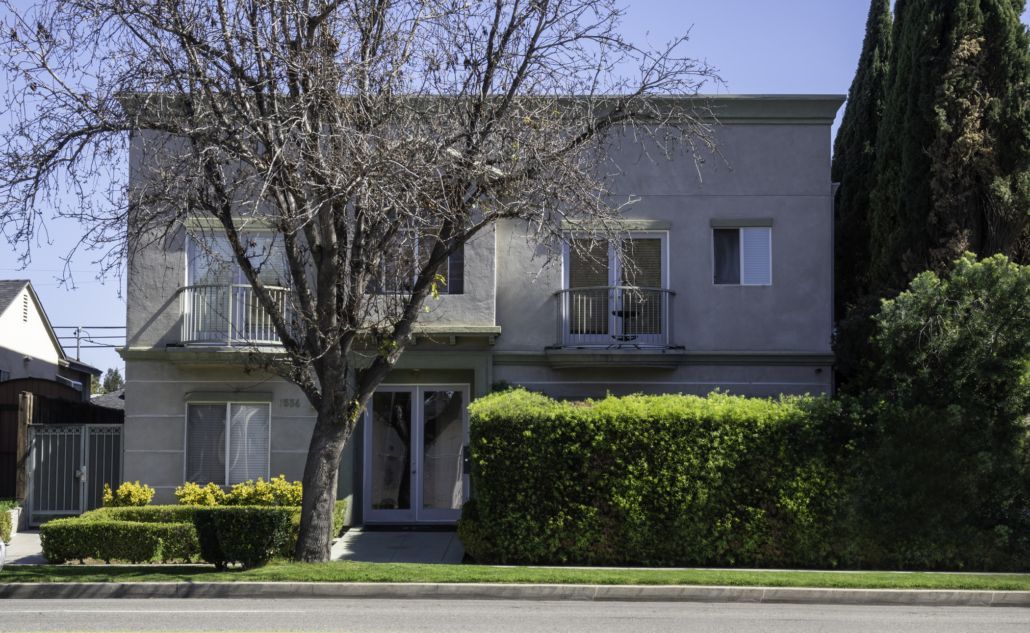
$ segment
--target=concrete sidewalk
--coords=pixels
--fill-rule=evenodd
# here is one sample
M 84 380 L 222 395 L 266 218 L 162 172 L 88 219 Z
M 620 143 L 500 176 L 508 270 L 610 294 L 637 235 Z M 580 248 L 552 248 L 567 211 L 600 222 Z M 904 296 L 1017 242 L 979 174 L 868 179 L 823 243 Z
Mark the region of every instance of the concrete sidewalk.
M 5 565 L 28 565 L 43 564 L 47 562 L 42 553 L 39 531 L 34 529 L 29 531 L 20 531 L 13 534 L 11 543 L 7 546 L 6 559 Z
M 387 531 L 352 528 L 333 544 L 330 560 L 342 560 L 371 562 L 458 564 L 462 562 L 464 555 L 464 549 L 455 531 L 427 531 L 407 530 Z

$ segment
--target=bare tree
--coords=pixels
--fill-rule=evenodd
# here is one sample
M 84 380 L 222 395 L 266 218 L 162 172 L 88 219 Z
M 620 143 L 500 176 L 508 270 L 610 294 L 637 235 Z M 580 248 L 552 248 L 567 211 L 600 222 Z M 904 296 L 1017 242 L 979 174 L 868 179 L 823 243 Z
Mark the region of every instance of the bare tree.
M 103 270 L 171 232 L 190 230 L 212 260 L 224 255 L 241 270 L 281 347 L 275 354 L 251 354 L 250 361 L 298 385 L 318 413 L 303 475 L 304 495 L 297 559 L 316 562 L 329 556 L 331 514 L 341 453 L 370 397 L 409 345 L 424 305 L 447 280 L 442 265 L 464 243 L 502 218 L 520 220 L 538 242 L 560 240 L 563 221 L 582 221 L 602 233 L 616 231 L 621 202 L 607 193 L 606 145 L 615 137 L 655 139 L 659 148 L 697 154 L 710 142 L 703 122 L 678 95 L 693 95 L 713 74 L 709 66 L 678 54 L 686 35 L 657 50 L 635 47 L 618 33 L 623 13 L 611 0 L 57 0 L 20 11 L 5 0 L 6 113 L 10 121 L 0 158 L 0 225 L 8 240 L 25 248 L 44 223 L 43 209 L 83 223 L 83 247 L 96 250 Z M 274 229 L 275 249 L 255 244 L 246 231 L 257 222 Z M 127 184 L 123 167 L 130 137 L 140 154 Z M 272 252 L 282 253 L 282 265 L 270 261 Z

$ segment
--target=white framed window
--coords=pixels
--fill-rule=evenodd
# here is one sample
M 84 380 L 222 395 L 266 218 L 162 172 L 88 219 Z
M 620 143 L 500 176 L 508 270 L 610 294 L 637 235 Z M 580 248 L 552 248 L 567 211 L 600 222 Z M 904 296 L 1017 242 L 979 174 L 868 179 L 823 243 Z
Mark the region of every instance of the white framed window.
M 410 292 L 416 281 L 420 269 L 430 256 L 431 246 L 423 243 L 422 236 L 410 229 L 404 229 L 399 232 L 401 243 L 397 249 L 404 255 L 394 258 L 386 258 L 378 272 L 378 277 L 371 285 L 370 292 L 377 294 L 402 294 Z M 445 281 L 436 288 L 440 294 L 460 295 L 464 293 L 464 244 L 460 244 L 438 271 Z
M 226 235 L 213 233 L 200 236 L 191 236 L 187 242 L 187 285 L 240 285 L 249 283 L 236 260 Z M 288 287 L 290 278 L 282 237 L 271 231 L 250 231 L 239 234 L 251 264 L 264 284 L 270 286 Z
M 772 226 L 743 226 L 741 227 L 713 227 L 713 282 L 717 285 L 738 285 L 759 286 L 772 284 Z
M 269 475 L 270 445 L 270 402 L 191 402 L 187 404 L 186 431 L 185 481 L 204 485 L 212 482 L 221 486 L 227 486 L 261 477 L 267 479 Z
M 605 240 L 593 240 L 585 236 L 570 234 L 564 246 L 564 289 L 605 286 L 621 286 L 647 288 L 666 288 L 668 284 L 669 255 L 668 250 L 668 233 L 664 231 L 632 231 L 617 245 Z
M 582 234 L 569 234 L 564 245 L 563 287 L 559 295 L 559 312 L 562 344 L 570 346 L 628 346 L 639 347 L 668 345 L 669 336 L 669 268 L 668 235 L 667 231 L 630 231 L 616 243 L 605 240 L 598 240 Z

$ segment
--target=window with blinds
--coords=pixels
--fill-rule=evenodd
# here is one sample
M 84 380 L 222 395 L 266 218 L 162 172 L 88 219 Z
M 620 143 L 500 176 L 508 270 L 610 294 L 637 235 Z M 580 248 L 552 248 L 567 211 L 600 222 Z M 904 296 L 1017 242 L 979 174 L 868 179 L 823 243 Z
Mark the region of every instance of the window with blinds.
M 210 482 L 226 486 L 261 477 L 268 478 L 270 447 L 270 405 L 266 403 L 230 403 L 189 404 L 187 410 L 186 467 L 185 480 L 203 485 Z
M 430 256 L 431 246 L 428 241 L 422 238 L 413 231 L 401 231 L 402 242 L 395 249 L 401 254 L 397 257 L 385 258 L 377 277 L 371 282 L 369 291 L 375 294 L 409 293 L 417 278 L 418 273 Z M 460 244 L 436 272 L 444 278 L 444 282 L 436 286 L 440 294 L 460 295 L 464 293 L 464 244 Z
M 714 283 L 718 285 L 771 285 L 771 227 L 741 227 L 739 228 L 721 228 L 713 229 L 713 247 Z
M 217 285 L 244 284 L 248 282 L 236 260 L 227 236 L 223 234 L 190 237 L 188 244 L 188 285 Z M 269 231 L 249 231 L 240 235 L 248 260 L 262 282 L 267 285 L 286 287 L 290 285 L 289 270 L 281 237 Z

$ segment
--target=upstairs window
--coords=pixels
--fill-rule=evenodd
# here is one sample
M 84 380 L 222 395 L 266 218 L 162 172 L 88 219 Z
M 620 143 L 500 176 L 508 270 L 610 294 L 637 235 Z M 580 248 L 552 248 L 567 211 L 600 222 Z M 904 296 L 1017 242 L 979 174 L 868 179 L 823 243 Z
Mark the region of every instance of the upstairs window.
M 771 226 L 756 227 L 713 228 L 713 241 L 714 283 L 718 285 L 771 285 Z
M 213 403 L 191 403 L 187 405 L 186 458 L 185 480 L 203 485 L 212 482 L 221 486 L 228 486 L 261 477 L 267 479 L 269 474 L 270 442 L 270 405 L 265 403 L 217 402 Z
M 398 257 L 387 257 L 380 269 L 378 278 L 371 285 L 371 292 L 378 294 L 401 294 L 410 292 L 421 269 L 430 256 L 431 244 L 411 231 L 402 231 L 403 242 L 397 249 L 402 255 Z M 464 243 L 450 255 L 437 272 L 444 278 L 444 282 L 436 285 L 440 294 L 460 295 L 464 293 Z
M 187 250 L 188 285 L 240 285 L 249 283 L 242 269 L 238 264 L 230 246 L 228 237 L 223 234 L 211 234 L 189 239 Z M 251 264 L 263 284 L 270 286 L 290 287 L 291 283 L 281 236 L 268 231 L 242 233 L 240 236 Z

